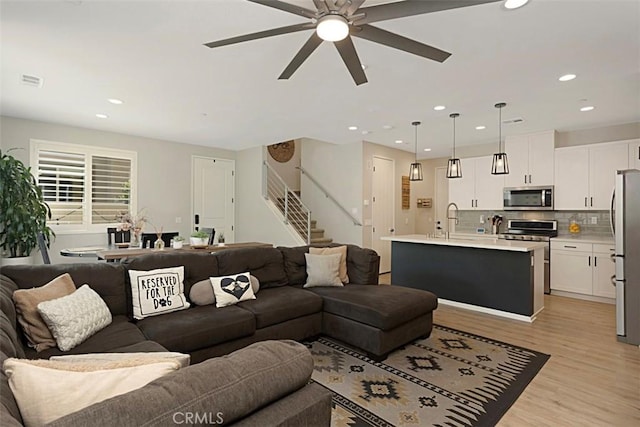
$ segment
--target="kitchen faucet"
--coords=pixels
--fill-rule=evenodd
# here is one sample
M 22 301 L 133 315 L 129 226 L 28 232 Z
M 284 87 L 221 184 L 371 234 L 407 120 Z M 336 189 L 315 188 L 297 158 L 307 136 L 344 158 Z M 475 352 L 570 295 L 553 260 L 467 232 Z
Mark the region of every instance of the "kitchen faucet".
M 455 220 L 455 224 L 456 226 L 459 222 L 458 214 L 459 212 L 458 206 L 453 202 L 452 202 L 447 205 L 446 211 L 447 213 L 447 220 L 446 227 L 447 229 L 445 233 L 445 238 L 449 240 L 450 231 L 450 227 L 449 222 L 451 219 Z M 449 216 L 449 212 L 451 207 L 455 207 L 455 212 L 454 216 Z

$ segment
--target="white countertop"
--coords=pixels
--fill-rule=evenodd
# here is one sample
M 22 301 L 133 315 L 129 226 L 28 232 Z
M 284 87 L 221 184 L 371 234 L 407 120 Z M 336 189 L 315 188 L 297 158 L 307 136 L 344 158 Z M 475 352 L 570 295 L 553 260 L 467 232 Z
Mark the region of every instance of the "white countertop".
M 435 245 L 465 247 L 499 250 L 527 252 L 547 246 L 545 242 L 520 241 L 500 239 L 490 235 L 452 235 L 450 239 L 446 239 L 443 237 L 427 237 L 423 234 L 414 234 L 412 235 L 400 235 L 383 237 L 380 239 L 390 241 L 412 243 Z
M 590 243 L 603 244 L 607 244 L 614 245 L 615 244 L 613 236 L 607 235 L 585 235 L 579 234 L 577 235 L 562 235 L 552 238 L 554 241 L 571 242 Z

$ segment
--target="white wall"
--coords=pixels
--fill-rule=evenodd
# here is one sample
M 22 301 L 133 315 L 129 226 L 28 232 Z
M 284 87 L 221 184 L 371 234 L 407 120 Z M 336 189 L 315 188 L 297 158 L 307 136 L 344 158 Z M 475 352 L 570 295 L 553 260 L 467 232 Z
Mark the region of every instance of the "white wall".
M 254 147 L 236 153 L 236 241 L 254 241 L 271 243 L 277 246 L 298 246 L 303 244 L 302 240 L 292 232 L 272 210 L 262 195 L 262 178 L 264 153 L 267 147 Z
M 302 138 L 300 142 L 301 152 L 301 165 L 342 206 L 362 223 L 362 209 L 363 191 L 362 172 L 363 166 L 362 143 L 339 145 L 306 138 Z M 303 174 L 301 180 L 301 196 L 303 202 L 312 211 L 311 218 L 317 220 L 318 228 L 325 229 L 325 236 L 330 238 L 339 243 L 349 243 L 362 246 L 362 227 L 354 225 L 352 219 L 343 212 L 329 199 Z
M 158 226 L 163 226 L 165 231 L 177 231 L 187 237 L 191 230 L 191 155 L 229 159 L 235 159 L 236 153 L 232 151 L 115 133 L 2 116 L 0 120 L 0 145 L 3 151 L 16 147 L 12 154 L 29 166 L 29 140 L 35 139 L 130 150 L 138 153 L 138 209 L 144 208 L 149 217 L 150 222 Z M 58 234 L 50 249 L 51 261 L 55 263 L 82 261 L 77 258 L 66 258 L 59 255 L 60 249 L 71 247 L 94 245 L 107 245 L 106 226 L 105 232 L 98 234 Z M 145 231 L 153 233 L 153 227 L 148 225 Z M 176 223 L 176 217 L 182 218 L 182 223 Z M 41 262 L 39 255 L 36 261 Z

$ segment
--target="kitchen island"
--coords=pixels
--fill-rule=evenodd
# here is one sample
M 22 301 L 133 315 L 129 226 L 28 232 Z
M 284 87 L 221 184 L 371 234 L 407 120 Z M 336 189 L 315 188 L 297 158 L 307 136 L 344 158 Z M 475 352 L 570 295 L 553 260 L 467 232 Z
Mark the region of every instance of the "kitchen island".
M 544 307 L 544 248 L 548 243 L 499 239 L 495 236 L 453 236 L 449 238 L 431 238 L 424 235 L 401 235 L 381 238 L 392 242 L 391 259 L 391 284 L 431 291 L 438 296 L 440 303 L 530 322 L 534 321 L 536 316 Z

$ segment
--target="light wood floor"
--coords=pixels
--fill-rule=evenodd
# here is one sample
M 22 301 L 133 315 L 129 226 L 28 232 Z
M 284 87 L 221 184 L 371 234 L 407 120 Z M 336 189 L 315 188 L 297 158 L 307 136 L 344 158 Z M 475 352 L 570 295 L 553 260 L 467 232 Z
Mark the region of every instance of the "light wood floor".
M 434 314 L 434 322 L 443 325 L 550 354 L 551 358 L 501 420 L 498 426 L 635 426 L 640 426 L 640 348 L 616 341 L 615 328 L 615 305 L 592 302 L 557 296 L 545 295 L 545 309 L 532 324 L 440 305 Z M 381 283 L 388 283 L 388 275 L 381 275 Z

